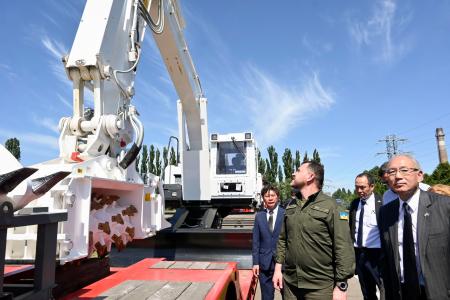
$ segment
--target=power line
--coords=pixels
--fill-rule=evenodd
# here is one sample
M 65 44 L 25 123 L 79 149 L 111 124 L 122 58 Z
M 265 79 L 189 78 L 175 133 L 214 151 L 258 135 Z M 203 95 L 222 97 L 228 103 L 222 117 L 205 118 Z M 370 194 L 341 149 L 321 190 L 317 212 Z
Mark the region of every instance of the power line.
M 393 156 L 402 153 L 406 153 L 404 152 L 399 150 L 398 145 L 399 143 L 403 143 L 407 141 L 407 139 L 397 137 L 396 135 L 389 135 L 384 138 L 385 139 L 378 140 L 378 142 L 385 142 L 386 144 L 386 151 L 377 153 L 377 155 L 386 154 L 388 159 L 388 160 L 393 157 Z

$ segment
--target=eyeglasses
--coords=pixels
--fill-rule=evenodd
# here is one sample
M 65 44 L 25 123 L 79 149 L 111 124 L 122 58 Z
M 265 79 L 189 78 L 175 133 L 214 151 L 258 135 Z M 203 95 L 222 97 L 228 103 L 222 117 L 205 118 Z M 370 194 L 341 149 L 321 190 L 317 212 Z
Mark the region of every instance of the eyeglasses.
M 389 169 L 385 172 L 390 176 L 395 176 L 397 173 L 398 172 L 402 175 L 408 175 L 412 173 L 413 172 L 419 171 L 419 169 L 415 168 L 401 167 L 403 168 L 395 169 Z

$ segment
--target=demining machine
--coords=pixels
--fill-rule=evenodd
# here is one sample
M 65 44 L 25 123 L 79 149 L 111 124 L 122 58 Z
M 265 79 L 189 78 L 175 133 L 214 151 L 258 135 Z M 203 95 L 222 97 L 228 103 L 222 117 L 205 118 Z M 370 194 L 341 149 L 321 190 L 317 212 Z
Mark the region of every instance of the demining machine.
M 59 158 L 26 167 L 22 166 L 4 147 L 0 146 L 0 215 L 0 253 L 7 261 L 24 263 L 38 261 L 43 242 L 39 242 L 37 236 L 43 231 L 38 223 L 56 222 L 55 234 L 56 257 L 59 265 L 107 256 L 112 247 L 121 250 L 133 241 L 151 238 L 161 230 L 171 228 L 219 229 L 223 220 L 234 209 L 248 209 L 260 204 L 261 175 L 257 171 L 257 148 L 252 132 L 208 135 L 207 104 L 183 34 L 184 23 L 177 0 L 87 0 L 70 53 L 62 59 L 67 76 L 72 83 L 73 115 L 61 118 L 59 125 Z M 132 104 L 135 80 L 142 54 L 142 44 L 146 29 L 151 31 L 178 95 L 178 118 L 180 157 L 179 164 L 165 167 L 165 185 L 159 175 L 147 174 L 145 183 L 136 171 L 135 162 L 144 140 L 144 130 L 137 108 Z M 179 206 L 170 224 L 165 218 L 165 197 Z M 93 95 L 93 109 L 88 109 L 85 103 L 85 92 Z M 35 225 L 17 221 L 21 215 L 30 216 Z M 248 235 L 241 241 L 247 249 L 250 241 Z M 48 214 L 37 221 L 35 217 L 40 214 Z M 60 214 L 58 218 L 48 217 L 53 214 Z M 0 293 L 3 284 L 0 279 Z

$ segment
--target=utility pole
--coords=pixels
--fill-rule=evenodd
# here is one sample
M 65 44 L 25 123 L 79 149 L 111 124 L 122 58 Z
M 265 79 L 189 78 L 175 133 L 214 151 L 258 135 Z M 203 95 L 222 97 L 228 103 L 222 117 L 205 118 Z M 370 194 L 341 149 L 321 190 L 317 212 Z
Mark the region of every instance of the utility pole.
M 407 139 L 397 137 L 396 135 L 389 135 L 384 138 L 385 139 L 378 140 L 378 142 L 385 142 L 386 144 L 386 151 L 384 152 L 377 153 L 378 155 L 382 154 L 386 154 L 389 161 L 393 156 L 398 154 L 403 153 L 403 152 L 399 150 L 398 145 L 399 143 L 403 143 L 407 141 Z
M 448 157 L 446 148 L 445 143 L 445 138 L 444 140 L 445 135 L 443 129 L 444 128 L 436 128 L 436 139 L 438 150 L 439 159 L 439 163 L 443 163 L 448 162 Z

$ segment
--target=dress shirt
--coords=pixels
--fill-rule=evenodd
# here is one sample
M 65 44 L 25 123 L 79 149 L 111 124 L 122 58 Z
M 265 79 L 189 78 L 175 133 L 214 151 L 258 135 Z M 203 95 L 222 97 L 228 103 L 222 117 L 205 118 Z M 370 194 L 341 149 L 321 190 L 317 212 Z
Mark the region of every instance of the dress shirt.
M 273 225 L 275 228 L 276 217 L 277 219 L 278 207 L 278 202 L 276 206 L 273 210 Z M 269 209 L 266 209 L 266 216 L 268 222 L 270 215 L 269 213 Z
M 383 195 L 383 205 L 384 205 L 398 198 L 398 195 L 389 188 Z M 420 182 L 419 185 L 419 189 L 420 189 L 424 191 L 428 191 L 430 187 L 430 185 Z
M 381 248 L 380 238 L 376 215 L 375 202 L 375 197 L 373 193 L 364 201 L 366 201 L 365 208 L 364 206 L 363 224 L 362 247 L 369 248 Z M 363 199 L 360 199 L 357 211 L 355 217 L 355 238 L 354 247 L 358 247 L 357 242 L 358 233 L 359 229 L 359 218 Z
M 417 269 L 419 276 L 419 283 L 424 286 L 424 281 L 420 265 L 420 260 L 417 239 L 417 222 L 419 203 L 420 191 L 421 189 L 419 188 L 410 199 L 406 200 L 406 203 L 408 203 L 409 209 L 411 215 L 412 227 L 412 231 L 413 235 L 415 252 Z M 403 203 L 404 201 L 399 198 L 399 209 L 398 232 L 399 258 L 400 272 L 401 270 L 400 278 L 402 283 L 404 281 L 403 257 L 403 234 L 404 216 Z

